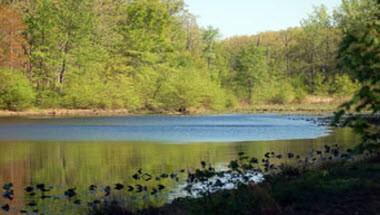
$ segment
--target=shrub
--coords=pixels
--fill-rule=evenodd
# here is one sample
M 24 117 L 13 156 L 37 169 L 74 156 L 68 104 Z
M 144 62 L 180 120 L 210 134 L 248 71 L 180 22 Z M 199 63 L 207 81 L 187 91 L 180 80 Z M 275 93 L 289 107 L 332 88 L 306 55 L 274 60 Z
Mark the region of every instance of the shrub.
M 331 86 L 334 86 L 333 93 L 338 96 L 343 97 L 348 96 L 352 96 L 359 88 L 359 84 L 353 81 L 352 80 L 347 74 L 342 74 L 344 75 L 337 75 L 335 78 L 334 84 Z
M 257 85 L 254 88 L 252 98 L 252 103 L 258 104 L 262 103 L 269 104 L 267 103 L 281 104 L 285 104 L 293 102 L 296 98 L 297 96 L 295 92 L 295 90 L 291 83 L 290 84 L 287 80 L 279 79 L 275 79 L 273 80 L 269 80 L 265 83 Z
M 134 87 L 134 83 L 132 79 L 125 75 L 115 75 L 110 79 L 112 80 L 108 80 L 103 91 L 104 96 L 103 101 L 109 101 L 106 105 L 107 108 L 126 108 L 129 110 L 136 110 L 142 106 L 141 100 L 138 95 Z
M 226 91 L 225 96 L 226 102 L 225 106 L 226 104 L 226 108 L 233 108 L 237 106 L 238 105 L 238 101 L 237 97 L 233 94 L 234 93 L 230 91 Z
M 265 83 L 258 83 L 253 87 L 252 94 L 251 103 L 254 104 L 270 103 L 276 92 L 275 85 L 275 81 L 269 80 Z
M 158 97 L 159 102 L 160 102 L 162 107 L 169 110 L 174 110 L 190 108 L 199 108 L 200 104 L 204 90 L 204 85 L 199 73 L 190 69 L 189 71 L 177 71 L 169 76 L 167 82 L 164 83 L 161 88 Z M 180 74 L 186 72 L 186 75 L 182 75 Z
M 216 83 L 210 80 L 205 79 L 203 84 L 204 84 L 202 92 L 203 92 L 202 96 L 201 101 L 202 106 L 208 109 L 215 110 L 221 110 L 225 108 L 226 106 L 227 101 L 226 96 L 226 92 Z
M 28 79 L 24 76 L 22 72 L 15 70 L 2 68 L 0 71 L 0 109 L 6 109 L 16 111 L 22 110 L 26 108 L 31 107 L 35 99 L 35 95 L 32 87 Z
M 57 92 L 53 90 L 43 90 L 37 93 L 36 105 L 39 107 L 44 108 L 55 108 L 60 107 L 61 103 L 61 95 Z
M 215 110 L 219 110 L 223 109 L 226 105 L 226 101 L 225 92 L 221 89 L 219 85 L 208 78 L 205 74 L 198 70 L 187 70 L 185 69 L 181 71 L 174 71 L 167 77 L 167 81 L 163 83 L 158 92 L 157 99 L 161 107 L 167 110 L 175 110 L 193 108 L 200 108 L 202 107 Z
M 103 94 L 102 90 L 105 88 L 102 85 L 101 79 L 99 75 L 95 73 L 93 74 L 87 71 L 77 71 L 67 75 L 65 86 L 63 89 L 64 94 L 63 99 L 63 106 L 70 108 L 105 108 L 107 101 L 103 101 Z
M 329 88 L 330 84 L 328 79 L 321 74 L 319 73 L 318 72 L 315 76 L 313 81 L 314 81 L 312 93 L 319 96 L 325 96 L 329 94 Z
M 134 110 L 141 107 L 141 103 L 133 86 L 133 82 L 127 75 L 116 74 L 108 78 L 102 76 L 96 72 L 84 71 L 78 71 L 68 75 L 66 84 L 64 90 L 63 105 L 70 108 L 98 108 L 109 109 L 126 108 L 130 110 Z
M 284 82 L 282 83 L 278 83 L 278 85 L 275 89 L 276 93 L 275 94 L 271 100 L 272 103 L 279 104 L 286 104 L 290 103 L 294 101 L 296 97 L 293 86 L 289 83 L 288 82 Z

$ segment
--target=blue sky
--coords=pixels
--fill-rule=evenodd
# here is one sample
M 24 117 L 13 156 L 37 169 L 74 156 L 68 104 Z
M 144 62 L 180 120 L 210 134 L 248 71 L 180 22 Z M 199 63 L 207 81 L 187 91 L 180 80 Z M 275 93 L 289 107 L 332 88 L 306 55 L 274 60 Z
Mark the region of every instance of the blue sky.
M 289 27 L 299 26 L 302 19 L 307 17 L 313 9 L 313 6 L 323 4 L 331 10 L 339 6 L 341 0 L 185 0 L 186 3 L 190 12 L 198 17 L 198 23 L 202 26 L 206 26 L 210 25 L 219 29 L 223 37 L 229 37 L 235 35 L 240 35 L 253 34 L 264 31 L 285 29 Z

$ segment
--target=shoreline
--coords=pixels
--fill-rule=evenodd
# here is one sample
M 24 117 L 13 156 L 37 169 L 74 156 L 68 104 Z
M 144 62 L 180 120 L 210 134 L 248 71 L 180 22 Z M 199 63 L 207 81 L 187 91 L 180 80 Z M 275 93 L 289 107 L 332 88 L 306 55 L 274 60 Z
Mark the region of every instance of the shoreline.
M 307 115 L 332 115 L 338 106 L 337 104 L 294 104 L 292 105 L 259 105 L 247 108 L 236 108 L 228 110 L 219 111 L 205 110 L 191 110 L 187 112 L 163 111 L 151 111 L 147 110 L 137 111 L 130 111 L 126 109 L 65 109 L 61 108 L 53 109 L 32 109 L 21 111 L 0 110 L 0 117 L 79 117 L 114 116 L 143 115 L 150 115 L 154 114 L 161 115 L 191 115 L 214 114 L 239 114 L 237 113 L 245 114 L 273 113 L 284 114 Z

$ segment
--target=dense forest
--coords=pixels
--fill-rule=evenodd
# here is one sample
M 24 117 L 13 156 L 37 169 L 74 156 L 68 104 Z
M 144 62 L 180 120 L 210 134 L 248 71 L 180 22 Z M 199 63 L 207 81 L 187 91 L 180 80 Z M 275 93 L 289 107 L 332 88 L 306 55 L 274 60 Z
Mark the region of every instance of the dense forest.
M 302 21 L 300 27 L 296 27 L 274 32 L 264 32 L 256 35 L 235 37 L 223 39 L 217 29 L 211 27 L 203 28 L 198 25 L 195 16 L 190 13 L 182 0 L 29 0 L 0 0 L 0 109 L 19 110 L 32 107 L 43 108 L 63 108 L 84 109 L 88 108 L 162 111 L 185 111 L 191 109 L 221 110 L 241 106 L 251 106 L 257 104 L 277 104 L 302 103 L 308 95 L 327 96 L 331 98 L 345 98 L 353 94 L 360 86 L 347 68 L 339 64 L 339 49 L 343 39 L 344 32 L 362 6 L 376 1 L 343 1 L 342 6 L 331 13 L 323 5 L 314 8 L 314 12 Z

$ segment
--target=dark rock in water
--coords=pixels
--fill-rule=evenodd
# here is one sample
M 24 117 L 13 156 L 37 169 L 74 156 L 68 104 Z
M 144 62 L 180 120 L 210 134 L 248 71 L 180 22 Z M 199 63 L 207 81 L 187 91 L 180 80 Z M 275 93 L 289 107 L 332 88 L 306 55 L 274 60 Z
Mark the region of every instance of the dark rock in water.
M 91 202 L 88 202 L 88 206 L 94 208 L 99 204 L 102 202 L 99 200 L 95 200 Z
M 171 173 L 170 175 L 170 179 L 171 177 L 172 179 L 176 177 L 177 175 L 175 173 Z
M 258 159 L 254 157 L 252 157 L 250 161 L 250 163 L 257 164 L 258 163 Z
M 69 198 L 71 198 L 77 195 L 76 191 L 75 193 L 75 188 L 71 188 L 67 190 L 64 192 L 64 195 Z
M 35 196 L 37 194 L 34 192 L 32 192 L 28 195 L 31 196 Z
M 81 202 L 78 198 L 78 200 L 76 200 L 75 199 L 74 204 L 79 205 L 81 204 Z
M 4 205 L 0 208 L 4 211 L 8 212 L 10 210 L 10 206 L 7 204 Z
M 294 157 L 294 154 L 292 153 L 288 153 L 288 158 L 290 159 Z
M 38 185 L 37 183 L 36 188 L 43 192 L 47 192 L 51 190 L 47 188 L 45 184 L 41 183 L 39 184 Z
M 109 196 L 111 192 L 111 187 L 109 186 L 107 186 L 104 188 L 105 196 Z
M 96 191 L 97 187 L 96 185 L 90 185 L 89 188 L 90 191 Z
M 265 154 L 264 156 L 267 158 L 270 158 L 270 153 L 268 152 L 266 153 Z
M 33 207 L 37 206 L 37 203 L 34 201 L 32 201 L 27 204 L 27 205 L 31 207 Z
M 13 200 L 14 196 L 12 195 L 14 195 L 13 190 L 8 190 L 3 193 L 3 197 L 10 200 Z
M 3 185 L 3 189 L 5 190 L 9 190 L 12 189 L 13 185 L 12 183 L 7 183 Z
M 41 184 L 37 184 L 36 187 L 38 189 L 43 190 L 45 188 L 45 184 L 39 183 Z
M 120 183 L 116 183 L 118 184 L 115 184 L 115 188 L 114 189 L 118 190 L 122 190 L 124 187 L 124 185 Z
M 143 187 L 142 186 L 138 184 L 137 186 L 136 184 L 136 192 L 140 193 L 141 192 L 143 191 Z
M 42 194 L 41 199 L 48 199 L 53 197 L 48 195 L 47 195 L 43 195 Z
M 162 190 L 166 187 L 164 185 L 160 184 L 159 183 L 158 188 L 160 190 Z
M 159 191 L 155 188 L 153 188 L 151 194 L 152 195 L 154 195 Z
M 217 179 L 215 183 L 214 182 L 214 186 L 218 187 L 222 187 L 224 184 L 220 181 L 222 180 Z
M 333 149 L 332 152 L 335 157 L 337 157 L 339 154 L 339 150 L 337 149 Z
M 132 176 L 134 178 L 132 179 L 139 180 L 140 178 L 139 173 L 138 175 L 137 173 Z
M 35 189 L 31 186 L 29 186 L 25 188 L 25 191 L 29 193 L 33 191 Z

